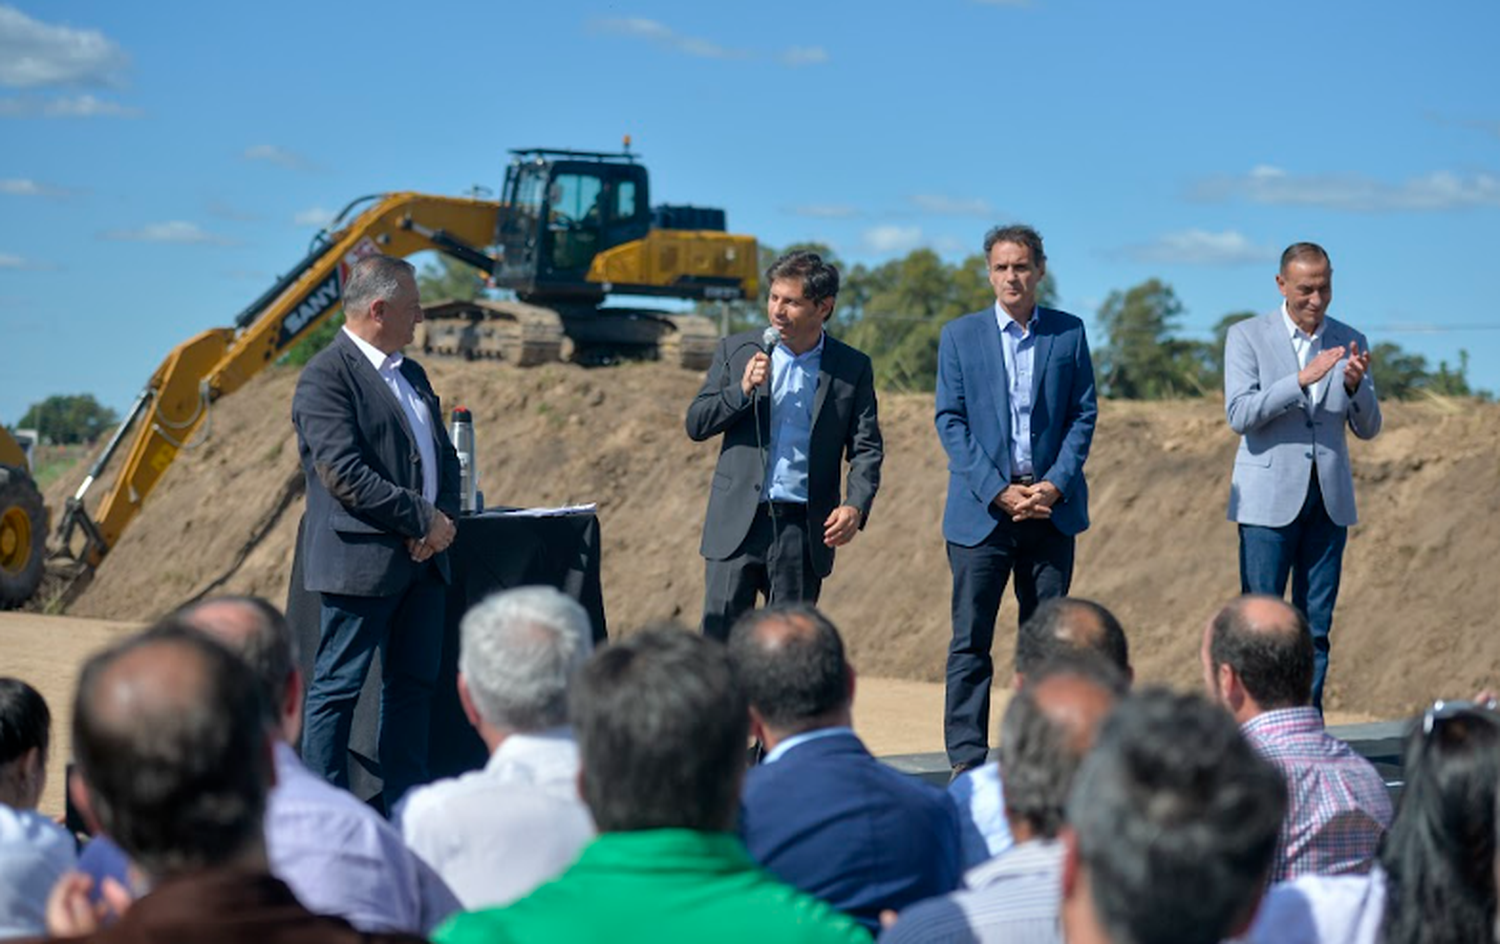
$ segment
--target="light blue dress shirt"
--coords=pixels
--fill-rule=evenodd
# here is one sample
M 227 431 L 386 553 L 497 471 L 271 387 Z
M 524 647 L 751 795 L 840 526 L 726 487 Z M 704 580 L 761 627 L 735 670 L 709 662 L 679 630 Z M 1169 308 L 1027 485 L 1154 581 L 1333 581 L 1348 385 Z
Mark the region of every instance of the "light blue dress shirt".
M 997 322 L 1000 330 L 1010 410 L 1011 445 L 1009 455 L 1010 464 L 1009 478 L 1034 474 L 1031 451 L 1031 423 L 1034 355 L 1036 330 L 1039 323 L 1040 309 L 1035 307 L 1028 325 L 1024 329 L 1002 309 L 997 301 L 995 307 Z
M 816 346 L 801 355 L 794 355 L 785 344 L 777 344 L 772 353 L 770 442 L 768 460 L 766 498 L 770 500 L 804 503 L 808 502 L 808 457 L 815 399 L 825 337 L 821 335 Z

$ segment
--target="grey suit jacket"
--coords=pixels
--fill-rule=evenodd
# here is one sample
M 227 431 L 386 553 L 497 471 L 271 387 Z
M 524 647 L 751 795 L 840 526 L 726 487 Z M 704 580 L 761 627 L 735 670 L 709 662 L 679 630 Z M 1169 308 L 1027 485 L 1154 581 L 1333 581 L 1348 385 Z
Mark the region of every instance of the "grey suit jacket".
M 380 597 L 408 587 L 416 566 L 405 546 L 406 538 L 425 536 L 437 509 L 457 520 L 459 504 L 459 463 L 452 445 L 443 430 L 441 405 L 420 365 L 407 357 L 399 370 L 428 405 L 439 468 L 436 507 L 423 499 L 421 459 L 406 415 L 371 363 L 342 330 L 332 343 L 307 364 L 298 380 L 292 410 L 307 493 L 302 549 L 305 587 L 309 591 Z M 444 581 L 451 578 L 446 551 L 433 558 Z
M 1299 364 L 1280 309 L 1235 324 L 1228 333 L 1225 351 L 1225 392 L 1228 423 L 1242 437 L 1234 466 L 1228 510 L 1229 521 L 1278 528 L 1293 522 L 1306 498 L 1315 459 L 1319 485 L 1328 514 L 1335 524 L 1348 527 L 1358 521 L 1345 427 L 1361 439 L 1371 439 L 1380 431 L 1382 418 L 1372 379 L 1367 373 L 1351 397 L 1343 386 L 1344 359 L 1331 370 L 1315 400 L 1298 385 Z M 1369 350 L 1366 337 L 1341 322 L 1325 317 L 1323 349 L 1358 343 L 1361 352 Z
M 847 504 L 860 510 L 862 529 L 878 489 L 883 452 L 871 362 L 866 355 L 826 334 L 814 404 L 808 463 L 808 514 L 812 564 L 818 575 L 826 577 L 832 570 L 834 553 L 821 540 L 821 524 L 838 504 Z M 700 442 L 722 433 L 722 446 L 712 484 L 700 548 L 705 559 L 722 560 L 732 557 L 750 530 L 764 484 L 765 462 L 757 443 L 756 426 L 759 422 L 761 442 L 770 447 L 770 400 L 765 393 L 756 400 L 745 396 L 740 385 L 746 363 L 759 350 L 760 330 L 733 335 L 720 341 L 704 384 L 688 408 L 685 425 L 689 437 Z M 840 474 L 846 457 L 850 465 L 842 501 Z

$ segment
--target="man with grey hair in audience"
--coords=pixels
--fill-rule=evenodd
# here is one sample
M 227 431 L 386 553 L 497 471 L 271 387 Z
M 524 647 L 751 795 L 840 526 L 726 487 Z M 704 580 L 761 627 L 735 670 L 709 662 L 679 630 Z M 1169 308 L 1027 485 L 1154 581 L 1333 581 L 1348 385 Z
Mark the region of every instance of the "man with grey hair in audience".
M 1153 688 L 1123 700 L 1101 727 L 1095 746 L 1077 773 L 1067 807 L 1068 825 L 1063 829 L 1062 918 L 1068 944 L 1216 944 L 1243 931 L 1253 919 L 1267 880 L 1286 803 L 1286 789 L 1279 772 L 1250 746 L 1227 713 L 1202 697 Z
M 1076 771 L 1093 744 L 1098 729 L 1126 689 L 1126 679 L 1113 665 L 1093 653 L 1062 654 L 1029 674 L 1027 684 L 1012 698 L 1002 721 L 999 770 L 1004 784 L 1005 814 L 1016 845 L 967 873 L 965 889 L 906 908 L 881 940 L 892 942 L 965 941 L 980 944 L 1048 944 L 1060 941 L 1059 908 L 1063 847 L 1058 835 L 1065 821 L 1065 805 Z
M 562 872 L 595 834 L 593 820 L 578 793 L 579 754 L 567 718 L 567 700 L 573 678 L 592 650 L 592 632 L 587 614 L 575 600 L 550 587 L 526 587 L 496 593 L 468 611 L 461 623 L 459 697 L 468 718 L 492 754 L 484 769 L 413 790 L 395 813 L 407 844 L 441 874 L 468 910 L 506 905 Z
M 1021 691 L 1031 675 L 1055 657 L 1076 653 L 1094 653 L 1118 669 L 1128 686 L 1133 677 L 1126 634 L 1114 614 L 1097 602 L 1079 597 L 1059 597 L 1042 601 L 1030 618 L 1019 627 L 1015 649 L 1012 690 Z M 1008 825 L 1000 766 L 991 761 L 954 777 L 948 789 L 960 812 L 961 851 L 964 868 L 970 869 L 1008 849 L 1013 842 Z

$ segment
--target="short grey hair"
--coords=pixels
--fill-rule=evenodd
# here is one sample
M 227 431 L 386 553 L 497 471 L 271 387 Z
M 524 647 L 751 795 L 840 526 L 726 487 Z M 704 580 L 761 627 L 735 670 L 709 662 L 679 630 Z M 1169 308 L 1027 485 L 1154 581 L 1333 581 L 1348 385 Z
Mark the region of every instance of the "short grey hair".
M 569 686 L 574 675 L 592 651 L 592 630 L 588 615 L 577 601 L 550 587 L 525 587 L 498 592 L 470 609 L 461 620 L 460 668 L 476 711 L 487 724 L 518 732 L 538 731 L 566 723 Z
M 375 300 L 388 301 L 395 296 L 401 287 L 403 274 L 415 280 L 415 269 L 413 265 L 402 259 L 384 255 L 372 255 L 359 260 L 351 266 L 349 276 L 343 290 L 343 305 L 346 317 L 364 317 Z

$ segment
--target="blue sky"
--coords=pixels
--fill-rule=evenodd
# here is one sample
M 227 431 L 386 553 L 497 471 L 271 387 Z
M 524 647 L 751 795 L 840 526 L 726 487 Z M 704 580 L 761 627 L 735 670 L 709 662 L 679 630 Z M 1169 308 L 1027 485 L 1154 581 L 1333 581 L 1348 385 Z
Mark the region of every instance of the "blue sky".
M 1042 230 L 1064 306 L 1089 319 L 1107 294 L 1156 275 L 1173 286 L 1186 307 L 1181 332 L 1202 338 L 1224 313 L 1275 308 L 1274 259 L 1286 243 L 1311 238 L 1330 249 L 1336 270 L 1333 315 L 1436 361 L 1470 351 L 1470 380 L 1500 392 L 1500 68 L 1494 55 L 1500 8 L 1493 0 L 1461 0 L 1425 8 L 1377 0 L 1357 4 L 930 0 L 922 4 L 631 2 L 625 3 L 255 4 L 36 2 L 0 3 L 0 420 L 15 423 L 28 404 L 54 393 L 91 393 L 122 412 L 171 348 L 201 330 L 223 325 L 301 256 L 319 224 L 354 197 L 392 189 L 458 194 L 475 185 L 499 188 L 510 147 L 613 149 L 627 132 L 652 171 L 653 200 L 725 207 L 731 228 L 777 246 L 808 238 L 830 242 L 845 260 L 877 263 L 925 244 L 954 260 L 974 250 L 988 224 L 1019 219 Z

